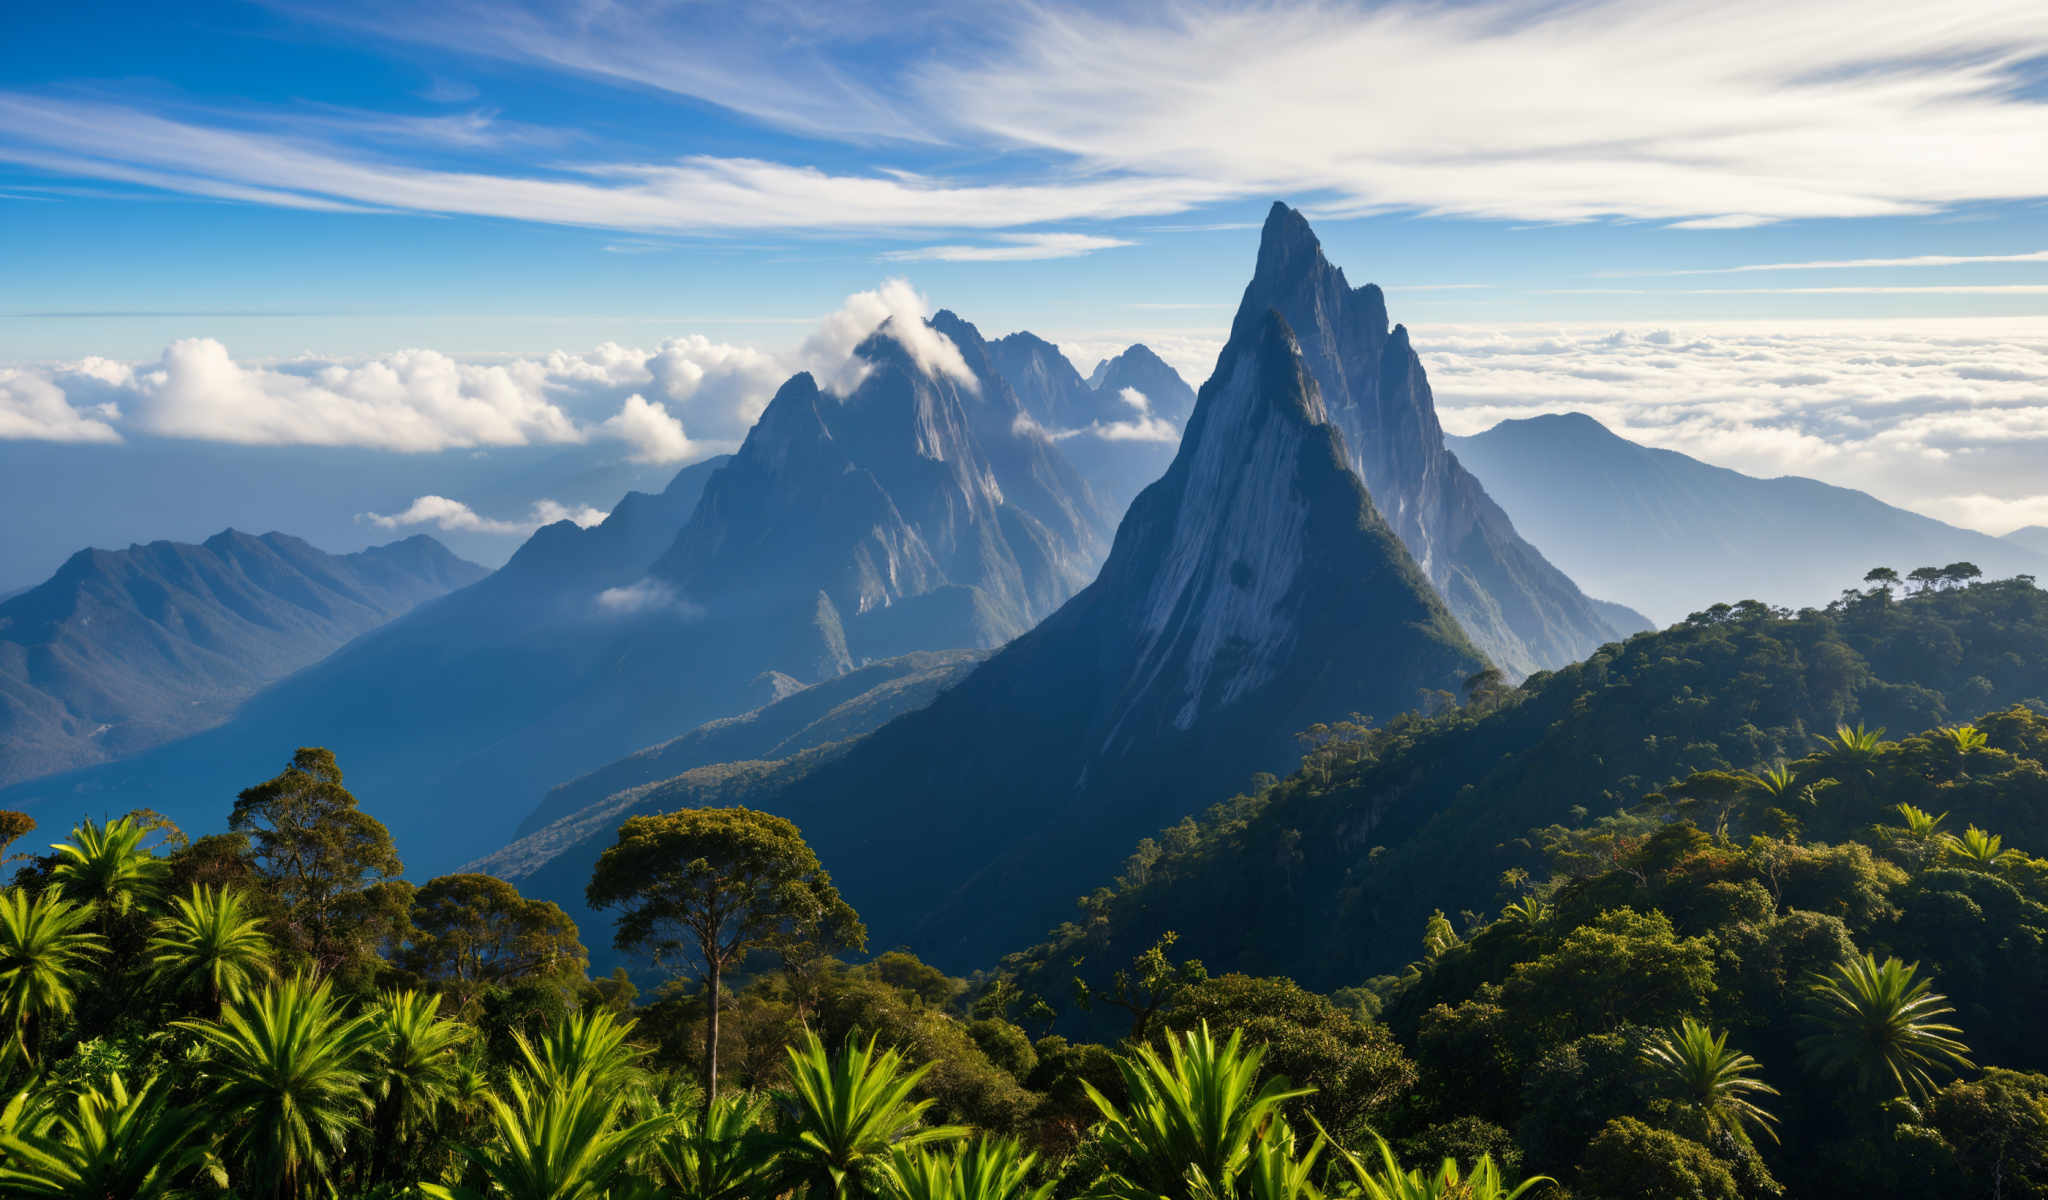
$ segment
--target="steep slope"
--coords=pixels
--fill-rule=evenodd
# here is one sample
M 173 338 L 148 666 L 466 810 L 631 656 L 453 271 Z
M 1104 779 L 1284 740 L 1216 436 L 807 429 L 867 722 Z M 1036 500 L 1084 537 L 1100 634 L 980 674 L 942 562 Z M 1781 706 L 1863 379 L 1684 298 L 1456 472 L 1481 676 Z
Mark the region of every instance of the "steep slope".
M 1341 269 L 1329 263 L 1307 221 L 1297 212 L 1276 202 L 1264 226 L 1257 265 L 1233 324 L 1234 339 L 1277 310 L 1297 334 L 1309 370 L 1320 386 L 1334 425 L 1344 433 L 1351 460 L 1380 509 L 1478 647 L 1514 676 L 1579 660 L 1606 642 L 1642 627 L 1617 627 L 1577 586 L 1517 533 L 1509 517 L 1446 447 L 1424 371 L 1404 326 L 1389 327 L 1385 299 L 1376 284 L 1350 288 Z
M 49 581 L 0 603 L 0 786 L 130 754 L 220 722 L 257 689 L 324 657 L 352 638 L 485 575 L 485 569 L 457 558 L 430 537 L 419 536 L 349 555 L 331 555 L 284 534 L 249 535 L 230 529 L 197 545 L 161 541 L 117 551 L 85 550 L 73 556 Z
M 942 966 L 963 967 L 1035 934 L 1063 912 L 1077 889 L 1106 874 L 1138 834 L 1216 801 L 1258 770 L 1283 769 L 1299 754 L 1292 735 L 1317 720 L 1358 710 L 1387 716 L 1415 706 L 1423 689 L 1455 689 L 1482 663 L 1345 464 L 1345 453 L 1285 323 L 1275 316 L 1231 341 L 1203 392 L 1174 464 L 1129 510 L 1098 580 L 924 709 L 896 720 L 790 783 L 751 800 L 797 820 L 881 945 L 907 943 Z
M 2021 528 L 2005 534 L 2001 540 L 2008 541 L 2036 554 L 2048 557 L 2048 526 L 2035 525 Z
M 992 647 L 1023 631 L 1083 585 L 1100 556 L 1100 517 L 1084 484 L 1050 444 L 1017 427 L 1018 401 L 987 362 L 971 326 L 944 313 L 932 325 L 961 354 L 966 374 L 925 365 L 886 327 L 859 348 L 870 369 L 843 401 L 822 392 L 807 373 L 781 388 L 729 467 L 710 483 L 696 515 L 649 575 L 715 624 L 748 624 L 765 644 L 759 666 L 814 681 L 908 648 Z
M 1507 421 L 1473 437 L 1449 439 L 1459 457 L 1556 563 L 1595 593 L 1633 605 L 1667 625 L 1718 600 L 1749 598 L 1791 607 L 1825 604 L 1877 565 L 1901 570 L 1968 559 L 1996 578 L 2025 573 L 2048 574 L 2048 561 L 2027 549 L 2024 539 L 1999 540 L 1888 505 L 1867 494 L 1799 477 L 1758 478 L 1622 439 L 1584 414 L 1562 414 Z
M 1194 408 L 1195 392 L 1174 369 L 1143 344 L 1134 344 L 1115 357 L 1098 363 L 1087 382 L 1100 396 L 1119 397 L 1125 389 L 1135 390 L 1147 399 L 1149 412 L 1178 428 L 1185 425 Z
M 1877 591 L 1791 617 L 1746 604 L 1605 648 L 1587 661 L 1539 678 L 1511 696 L 1378 733 L 1362 743 L 1334 746 L 1303 770 L 1141 847 L 1120 873 L 1105 871 L 1073 920 L 1009 962 L 1025 990 L 1066 996 L 1076 975 L 1098 982 L 1170 930 L 1181 934 L 1174 953 L 1201 959 L 1212 972 L 1287 975 L 1318 991 L 1350 986 L 1415 961 L 1430 912 L 1495 911 L 1501 902 L 1503 871 L 1541 866 L 1531 830 L 1554 823 L 1581 827 L 1697 770 L 1759 770 L 1812 753 L 1844 721 L 1901 732 L 1978 718 L 2021 702 L 2041 712 L 2048 701 L 2048 591 L 2015 579 L 1895 600 Z
M 504 572 L 412 619 L 396 622 L 254 698 L 228 726 L 154 753 L 0 797 L 54 824 L 138 794 L 196 831 L 217 828 L 236 789 L 270 774 L 293 747 L 315 741 L 335 750 L 365 808 L 392 827 L 414 871 L 439 871 L 503 845 L 548 787 L 712 720 L 759 706 L 757 679 L 770 670 L 809 684 L 869 660 L 920 650 L 992 647 L 1054 609 L 1088 578 L 1101 542 L 1085 486 L 1049 443 L 1003 426 L 993 448 L 974 431 L 1016 400 L 993 372 L 923 328 L 884 332 L 862 344 L 863 379 L 844 400 L 821 393 L 806 375 L 786 385 L 735 457 L 661 496 L 622 504 L 618 521 L 592 531 L 544 530 Z
M 988 358 L 1014 390 L 1030 420 L 1058 442 L 1107 512 L 1120 516 L 1139 492 L 1160 476 L 1169 464 L 1194 401 L 1193 391 L 1166 364 L 1140 345 L 1097 367 L 1101 384 L 1083 380 L 1060 348 L 1026 331 L 986 343 Z
M 876 662 L 823 682 L 796 689 L 746 713 L 716 720 L 552 788 L 517 830 L 527 835 L 626 790 L 669 779 L 699 767 L 728 762 L 780 760 L 817 747 L 863 735 L 905 713 L 924 707 L 941 691 L 965 677 L 985 656 L 974 651 L 940 651 L 909 654 Z

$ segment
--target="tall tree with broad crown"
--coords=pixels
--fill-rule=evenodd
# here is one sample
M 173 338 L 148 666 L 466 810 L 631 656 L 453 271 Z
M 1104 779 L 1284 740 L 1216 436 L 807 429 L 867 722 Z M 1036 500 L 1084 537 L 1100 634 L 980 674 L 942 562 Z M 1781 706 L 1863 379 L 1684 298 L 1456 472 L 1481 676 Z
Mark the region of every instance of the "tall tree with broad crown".
M 619 949 L 644 954 L 660 967 L 685 975 L 693 964 L 706 993 L 705 1106 L 716 1098 L 720 1004 L 722 977 L 760 950 L 791 954 L 810 948 L 864 948 L 866 931 L 794 824 L 771 814 L 735 807 L 689 810 L 630 818 L 620 826 L 617 843 L 600 855 L 586 894 L 593 908 L 620 910 L 613 941 Z

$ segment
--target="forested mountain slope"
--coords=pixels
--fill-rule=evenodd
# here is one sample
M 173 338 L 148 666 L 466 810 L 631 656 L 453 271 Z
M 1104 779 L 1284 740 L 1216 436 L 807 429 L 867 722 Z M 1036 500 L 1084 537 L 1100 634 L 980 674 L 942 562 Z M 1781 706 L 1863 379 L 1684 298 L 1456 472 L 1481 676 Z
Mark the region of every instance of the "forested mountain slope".
M 1584 663 L 1541 675 L 1433 718 L 1402 721 L 1368 734 L 1323 728 L 1301 771 L 1146 840 L 1116 878 L 1082 900 L 1080 914 L 1010 966 L 1045 987 L 1064 986 L 1070 960 L 1086 956 L 1098 971 L 1127 960 L 1168 930 L 1179 931 L 1182 949 L 1217 969 L 1288 975 L 1320 990 L 1349 985 L 1408 961 L 1430 910 L 1490 909 L 1503 871 L 1534 865 L 1525 832 L 1552 823 L 1585 823 L 1697 770 L 1758 769 L 1804 756 L 1843 723 L 1918 730 L 2018 703 L 2048 701 L 2048 593 L 2027 582 L 2006 580 L 1898 599 L 1883 588 L 1797 615 L 1752 603 L 1716 606 L 1666 630 L 1605 648 Z

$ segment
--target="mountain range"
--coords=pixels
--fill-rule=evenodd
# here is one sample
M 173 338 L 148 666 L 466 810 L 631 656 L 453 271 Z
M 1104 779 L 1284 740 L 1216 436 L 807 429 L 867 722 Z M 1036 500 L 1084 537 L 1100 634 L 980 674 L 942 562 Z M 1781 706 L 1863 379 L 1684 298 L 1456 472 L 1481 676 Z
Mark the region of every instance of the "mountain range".
M 273 772 L 294 747 L 316 741 L 336 750 L 366 808 L 393 828 L 417 870 L 446 868 L 504 843 L 549 786 L 721 717 L 758 707 L 764 671 L 809 685 L 876 661 L 918 651 L 992 649 L 1042 619 L 1091 577 L 1105 549 L 1109 519 L 1055 442 L 1034 426 L 968 325 L 946 315 L 957 342 L 933 323 L 881 330 L 861 345 L 845 395 L 825 392 L 806 374 L 783 386 L 735 456 L 687 467 L 662 494 L 628 497 L 591 530 L 560 523 L 537 532 L 501 571 L 411 619 L 397 621 L 251 699 L 227 725 L 126 760 L 9 789 L 0 804 L 63 820 L 138 796 L 194 829 L 217 826 L 234 791 Z
M 281 532 L 255 535 L 228 529 L 198 545 L 160 541 L 119 550 L 85 550 L 74 555 L 46 582 L 0 602 L 0 786 L 132 754 L 221 722 L 252 693 L 328 655 L 355 637 L 486 575 L 485 569 L 456 557 L 431 537 L 419 536 L 351 554 L 334 556 Z
M 1458 456 L 1551 559 L 1587 588 L 1645 611 L 1665 625 L 1718 601 L 1753 599 L 1795 608 L 1827 603 L 1878 565 L 1898 570 L 1970 560 L 1995 579 L 2027 573 L 2048 576 L 2048 536 L 2036 538 L 2031 549 L 2026 530 L 1998 539 L 1885 504 L 1869 494 L 1800 477 L 1759 478 L 1623 439 L 1582 413 L 1507 420 L 1476 436 L 1448 439 Z
M 988 356 L 1016 392 L 1031 419 L 1057 441 L 1109 512 L 1122 514 L 1141 489 L 1160 476 L 1172 460 L 1179 437 L 1194 406 L 1195 393 L 1174 370 L 1143 345 L 1134 345 L 1114 358 L 1100 362 L 1086 381 L 1058 347 L 1026 331 L 987 343 Z
M 850 744 L 814 747 L 784 761 L 710 765 L 588 805 L 484 865 L 510 873 L 523 889 L 573 907 L 588 865 L 624 815 L 658 805 L 747 802 L 795 819 L 882 943 L 906 942 L 938 964 L 969 964 L 1036 934 L 1062 913 L 1075 893 L 1105 876 L 1135 838 L 1222 797 L 1261 770 L 1285 770 L 1299 755 L 1295 732 L 1326 718 L 1360 711 L 1389 717 L 1461 688 L 1485 663 L 1366 491 L 1289 324 L 1270 308 L 1258 322 L 1241 319 L 1199 397 L 1170 469 L 1133 502 L 1098 579 L 1044 621 L 917 710 Z

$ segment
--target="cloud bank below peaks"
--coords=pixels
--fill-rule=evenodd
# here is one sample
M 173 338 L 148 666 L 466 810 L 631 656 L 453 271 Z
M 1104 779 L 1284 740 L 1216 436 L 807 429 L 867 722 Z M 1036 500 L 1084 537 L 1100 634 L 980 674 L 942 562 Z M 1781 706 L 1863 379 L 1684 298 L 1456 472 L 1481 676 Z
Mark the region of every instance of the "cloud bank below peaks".
M 362 513 L 358 520 L 385 530 L 430 526 L 441 531 L 516 536 L 525 536 L 546 525 L 568 520 L 586 529 L 601 523 L 609 514 L 589 506 L 570 507 L 551 499 L 536 501 L 525 519 L 495 519 L 478 513 L 462 502 L 446 497 L 430 494 L 418 497 L 403 511 L 393 514 Z
M 668 338 L 650 349 L 606 342 L 586 352 L 469 361 L 430 349 L 406 349 L 361 360 L 297 359 L 264 363 L 238 361 L 223 342 L 206 336 L 175 340 L 154 363 L 131 364 L 96 358 L 52 365 L 0 368 L 0 439 L 111 443 L 138 436 L 263 445 L 348 446 L 407 453 L 544 445 L 611 447 L 631 462 L 672 466 L 737 446 L 781 383 L 796 370 L 811 370 L 826 387 L 844 393 L 859 383 L 869 365 L 853 351 L 880 327 L 902 344 L 921 367 L 974 387 L 974 377 L 954 344 L 924 322 L 930 306 L 906 281 L 893 280 L 848 297 L 793 353 L 777 353 L 691 335 Z

